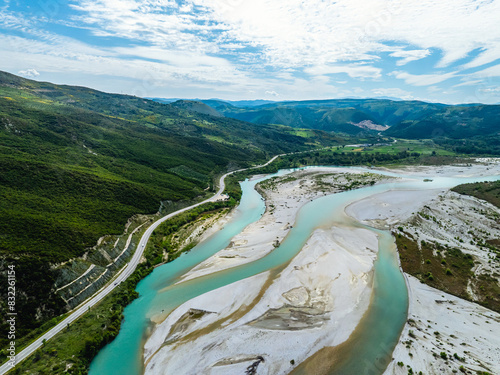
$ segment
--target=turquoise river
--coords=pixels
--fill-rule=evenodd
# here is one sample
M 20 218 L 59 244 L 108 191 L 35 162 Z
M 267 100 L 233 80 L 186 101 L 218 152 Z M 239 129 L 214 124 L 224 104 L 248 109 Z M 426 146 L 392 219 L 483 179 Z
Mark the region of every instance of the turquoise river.
M 379 252 L 374 268 L 374 287 L 370 307 L 349 341 L 349 348 L 344 350 L 347 354 L 339 356 L 334 369 L 324 370 L 323 374 L 382 374 L 390 360 L 393 349 L 397 343 L 407 315 L 408 297 L 404 278 L 399 268 L 394 242 L 390 233 L 365 226 L 345 215 L 344 208 L 351 203 L 390 190 L 445 189 L 464 183 L 500 179 L 500 176 L 483 176 L 476 178 L 457 178 L 433 177 L 431 182 L 425 182 L 423 177 L 407 176 L 374 170 L 370 172 L 397 177 L 407 177 L 404 181 L 386 183 L 330 195 L 313 200 L 300 209 L 293 227 L 278 248 L 264 257 L 253 262 L 174 285 L 182 275 L 207 258 L 229 245 L 231 239 L 251 223 L 257 221 L 265 211 L 264 201 L 254 188 L 257 183 L 271 177 L 291 173 L 288 169 L 275 174 L 241 183 L 243 193 L 241 201 L 232 218 L 222 229 L 173 262 L 160 266 L 136 286 L 140 296 L 123 311 L 125 317 L 119 335 L 97 355 L 91 364 L 90 375 L 116 374 L 125 375 L 138 375 L 143 373 L 142 347 L 150 329 L 150 317 L 160 313 L 167 314 L 183 303 L 199 295 L 248 277 L 270 270 L 278 274 L 302 248 L 314 230 L 321 227 L 327 228 L 337 224 L 365 227 L 376 232 L 379 239 Z M 315 361 L 325 361 L 325 356 L 331 354 L 320 351 L 295 370 L 293 374 L 309 374 L 309 368 L 316 369 Z

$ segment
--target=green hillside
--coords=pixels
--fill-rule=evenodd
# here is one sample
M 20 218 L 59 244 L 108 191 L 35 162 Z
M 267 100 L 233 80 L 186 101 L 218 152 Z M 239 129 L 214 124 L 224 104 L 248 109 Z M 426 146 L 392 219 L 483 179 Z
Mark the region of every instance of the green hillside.
M 419 116 L 415 119 L 405 119 L 395 126 L 388 130 L 386 134 L 391 136 L 415 139 L 445 137 L 454 139 L 458 139 L 499 134 L 500 130 L 500 123 L 499 118 L 500 110 L 500 106 L 496 105 L 475 105 L 473 106 L 449 106 L 434 112 Z
M 171 103 L 172 106 L 199 113 L 219 117 L 224 116 L 216 110 L 210 106 L 204 103 L 199 101 L 183 100 L 179 100 Z
M 220 101 L 210 100 L 204 102 L 226 116 L 260 124 L 280 124 L 296 127 L 315 129 L 353 134 L 382 131 L 382 128 L 376 127 L 372 130 L 362 126 L 366 122 L 377 125 L 391 127 L 384 131 L 384 135 L 408 139 L 446 139 L 462 139 L 476 137 L 480 140 L 491 135 L 497 136 L 500 131 L 500 125 L 498 120 L 500 113 L 500 105 L 448 105 L 415 101 L 398 101 L 375 99 L 339 99 L 337 100 L 321 100 L 271 103 L 258 106 L 246 107 L 237 107 Z
M 324 144 L 337 144 L 337 138 L 317 131 L 309 131 L 303 136 L 291 128 L 255 125 L 228 118 L 220 118 L 131 96 L 109 94 L 81 87 L 61 86 L 28 80 L 0 71 L 0 276 L 9 264 L 16 263 L 18 293 L 17 308 L 23 319 L 18 328 L 19 336 L 63 311 L 64 305 L 54 292 L 53 265 L 80 256 L 102 236 L 122 233 L 127 219 L 136 214 L 151 214 L 158 211 L 162 201 L 193 201 L 209 194 L 215 177 L 228 169 L 248 166 L 265 160 L 273 154 L 306 149 Z
M 203 102 L 226 116 L 260 124 L 274 123 L 296 127 L 316 129 L 351 134 L 358 134 L 371 131 L 358 124 L 368 121 L 375 125 L 392 126 L 397 124 L 404 119 L 413 118 L 417 113 L 421 114 L 440 109 L 443 105 L 420 102 L 397 102 L 388 100 L 368 99 L 339 99 L 337 100 L 319 100 L 270 103 L 258 106 L 246 107 L 237 107 L 221 101 L 209 100 Z M 381 130 L 375 129 L 375 133 Z

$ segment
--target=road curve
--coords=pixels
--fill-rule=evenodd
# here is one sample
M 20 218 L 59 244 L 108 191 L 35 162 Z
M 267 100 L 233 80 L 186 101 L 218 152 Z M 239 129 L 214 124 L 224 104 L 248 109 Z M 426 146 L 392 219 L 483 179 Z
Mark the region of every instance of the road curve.
M 270 164 L 277 158 L 287 154 L 281 154 L 275 156 L 264 164 L 253 167 L 236 170 L 225 174 L 219 179 L 219 188 L 216 194 L 210 198 L 198 203 L 171 213 L 159 219 L 149 226 L 141 238 L 138 246 L 132 258 L 123 269 L 119 272 L 117 277 L 105 286 L 96 294 L 84 302 L 78 307 L 66 318 L 54 327 L 38 338 L 16 355 L 16 365 L 28 357 L 41 347 L 44 340 L 48 341 L 61 331 L 80 317 L 92 307 L 98 303 L 119 285 L 123 281 L 127 279 L 135 270 L 140 261 L 147 243 L 153 231 L 163 222 L 181 213 L 208 202 L 214 202 L 221 198 L 222 193 L 225 188 L 225 178 L 231 174 L 249 169 L 261 168 Z M 0 375 L 3 375 L 15 367 L 10 366 L 10 362 L 5 362 L 0 368 Z

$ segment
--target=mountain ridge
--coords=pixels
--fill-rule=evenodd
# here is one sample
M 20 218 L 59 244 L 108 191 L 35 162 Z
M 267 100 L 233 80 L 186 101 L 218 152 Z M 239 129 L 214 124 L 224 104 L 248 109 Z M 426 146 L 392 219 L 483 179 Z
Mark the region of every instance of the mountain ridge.
M 369 122 L 386 127 L 386 131 L 379 128 L 372 129 L 377 132 L 384 131 L 384 135 L 403 138 L 420 139 L 447 137 L 455 139 L 498 134 L 499 127 L 496 118 L 500 118 L 500 106 L 492 104 L 471 104 L 451 105 L 413 100 L 409 101 L 395 101 L 387 99 L 332 99 L 330 100 L 315 100 L 276 102 L 253 107 L 243 107 L 226 106 L 221 102 L 207 101 L 206 104 L 212 106 L 225 116 L 259 124 L 273 123 L 296 127 L 316 129 L 353 134 L 357 134 L 368 129 L 354 125 L 364 122 Z

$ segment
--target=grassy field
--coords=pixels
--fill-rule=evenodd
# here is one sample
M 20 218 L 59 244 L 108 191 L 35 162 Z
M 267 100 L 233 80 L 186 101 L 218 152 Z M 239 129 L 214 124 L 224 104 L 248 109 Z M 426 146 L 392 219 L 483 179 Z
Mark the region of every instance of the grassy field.
M 353 146 L 337 146 L 329 147 L 312 151 L 307 151 L 281 157 L 261 171 L 264 172 L 275 172 L 279 169 L 286 168 L 293 168 L 311 165 L 350 166 L 376 166 L 397 167 L 407 165 L 444 165 L 464 161 L 462 156 L 446 150 L 433 143 L 432 141 L 405 141 L 388 144 L 388 140 L 381 140 L 379 144 L 372 144 L 364 146 L 355 145 Z
M 405 151 L 409 153 L 418 153 L 423 156 L 435 155 L 448 156 L 455 156 L 456 154 L 437 145 L 432 140 L 406 140 L 398 139 L 397 142 L 384 143 L 377 145 L 349 147 L 332 148 L 332 151 L 337 152 L 356 152 L 371 153 L 390 154 L 395 155 Z

